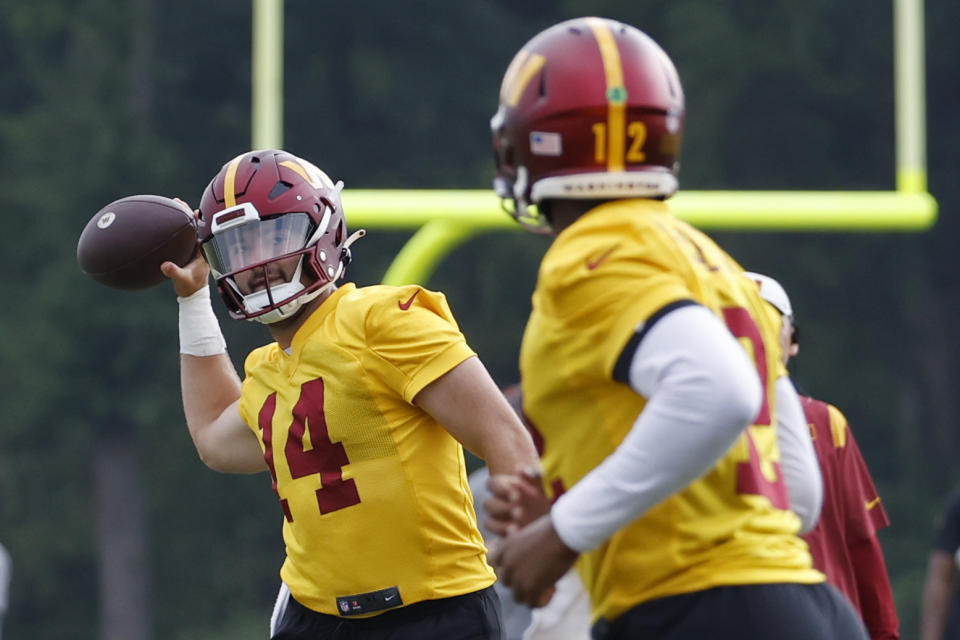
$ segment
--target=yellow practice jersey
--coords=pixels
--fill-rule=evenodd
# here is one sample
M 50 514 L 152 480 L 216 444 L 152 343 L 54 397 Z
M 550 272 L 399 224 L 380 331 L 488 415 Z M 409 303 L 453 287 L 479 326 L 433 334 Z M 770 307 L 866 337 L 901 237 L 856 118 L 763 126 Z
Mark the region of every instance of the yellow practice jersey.
M 758 294 L 757 284 L 742 275 L 742 269 L 708 237 L 672 215 L 665 203 L 643 200 L 610 201 L 590 211 L 558 235 L 542 261 L 531 314 L 520 351 L 524 412 L 541 437 L 545 485 L 556 495 L 575 484 L 619 445 L 643 408 L 646 401 L 626 384 L 631 340 L 644 325 L 671 304 L 692 300 L 714 311 L 753 358 L 765 389 L 762 408 L 754 423 L 709 473 L 659 504 L 578 561 L 580 572 L 591 595 L 594 616 L 611 620 L 637 604 L 655 598 L 723 585 L 790 582 L 815 583 L 825 578 L 812 568 L 807 545 L 797 536 L 801 522 L 788 508 L 786 489 L 778 463 L 775 417 L 775 380 L 784 373 L 778 340 L 779 320 Z
M 275 343 L 253 351 L 246 360 L 240 412 L 261 443 L 284 514 L 283 533 L 287 556 L 280 573 L 295 599 L 313 610 L 332 615 L 368 615 L 371 601 L 379 609 L 478 591 L 496 579 L 487 563 L 467 481 L 463 448 L 438 422 L 411 402 L 420 390 L 474 354 L 460 332 L 443 295 L 414 286 L 358 288 L 349 283 L 335 291 L 296 333 L 288 354 Z

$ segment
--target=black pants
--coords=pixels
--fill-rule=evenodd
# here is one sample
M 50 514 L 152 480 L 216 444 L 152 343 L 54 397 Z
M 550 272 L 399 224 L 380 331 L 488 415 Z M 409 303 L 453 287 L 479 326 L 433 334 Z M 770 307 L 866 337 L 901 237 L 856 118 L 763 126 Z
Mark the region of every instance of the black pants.
M 347 618 L 319 613 L 305 607 L 291 597 L 272 640 L 503 640 L 500 605 L 499 599 L 492 587 L 477 592 L 444 599 L 425 601 L 388 611 L 369 618 Z
M 648 601 L 629 610 L 611 623 L 601 620 L 595 624 L 591 635 L 596 640 L 869 640 L 859 616 L 846 598 L 831 586 L 822 583 L 814 585 L 792 584 L 774 584 L 720 587 Z

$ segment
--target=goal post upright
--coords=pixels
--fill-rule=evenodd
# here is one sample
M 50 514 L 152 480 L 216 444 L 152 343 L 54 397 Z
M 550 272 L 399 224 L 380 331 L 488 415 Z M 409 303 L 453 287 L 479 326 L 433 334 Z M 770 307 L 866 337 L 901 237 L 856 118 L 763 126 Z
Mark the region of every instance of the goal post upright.
M 879 191 L 683 191 L 670 200 L 675 214 L 700 228 L 727 231 L 914 232 L 928 229 L 936 222 L 938 203 L 927 190 L 925 107 L 924 0 L 893 0 L 896 165 L 894 190 Z M 440 261 L 457 246 L 476 234 L 494 230 L 519 230 L 519 226 L 504 213 L 492 189 L 445 190 L 437 189 L 347 189 L 343 195 L 344 206 L 351 228 L 415 230 L 384 275 L 384 284 L 424 283 Z M 253 0 L 252 97 L 252 139 L 254 148 L 282 147 L 283 0 Z

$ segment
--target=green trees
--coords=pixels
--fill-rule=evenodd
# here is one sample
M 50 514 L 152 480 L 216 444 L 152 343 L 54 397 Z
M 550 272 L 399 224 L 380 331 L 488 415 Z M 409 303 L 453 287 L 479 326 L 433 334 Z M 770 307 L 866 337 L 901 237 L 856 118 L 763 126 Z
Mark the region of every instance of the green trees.
M 282 555 L 277 505 L 264 477 L 227 477 L 208 472 L 196 458 L 184 428 L 178 397 L 176 310 L 168 286 L 136 294 L 107 290 L 86 279 L 75 266 L 75 241 L 90 215 L 115 197 L 141 192 L 177 195 L 193 202 L 223 162 L 249 147 L 249 5 L 243 2 L 161 3 L 154 0 L 49 2 L 5 1 L 0 9 L 0 202 L 3 215 L 0 339 L 0 538 L 15 558 L 11 610 L 5 624 L 10 637 L 105 639 L 125 628 L 108 616 L 110 597 L 126 597 L 138 637 L 179 640 L 263 637 Z M 564 17 L 591 13 L 624 19 L 649 31 L 671 52 L 684 79 L 689 108 L 682 188 L 893 188 L 892 30 L 890 5 L 858 0 L 846 4 L 684 0 L 653 6 L 623 0 L 507 3 L 380 2 L 326 3 L 286 0 L 286 145 L 353 187 L 486 187 L 491 177 L 488 124 L 502 73 L 514 51 L 537 30 Z M 721 234 L 719 240 L 747 267 L 777 276 L 791 292 L 805 336 L 795 376 L 810 391 L 846 411 L 895 524 L 882 534 L 907 637 L 912 631 L 932 517 L 956 476 L 957 343 L 952 334 L 960 292 L 953 256 L 959 190 L 952 176 L 960 132 L 956 119 L 958 42 L 946 30 L 960 18 L 957 3 L 928 0 L 930 187 L 942 207 L 936 229 L 920 235 Z M 427 284 L 446 291 L 463 329 L 502 384 L 516 379 L 516 353 L 544 240 L 520 234 L 485 234 L 454 252 Z M 356 246 L 350 277 L 361 284 L 377 282 L 406 235 L 376 231 Z M 237 365 L 247 349 L 267 338 L 258 325 L 223 322 Z M 103 559 L 125 553 L 111 574 Z M 107 588 L 116 579 L 131 581 L 126 588 Z

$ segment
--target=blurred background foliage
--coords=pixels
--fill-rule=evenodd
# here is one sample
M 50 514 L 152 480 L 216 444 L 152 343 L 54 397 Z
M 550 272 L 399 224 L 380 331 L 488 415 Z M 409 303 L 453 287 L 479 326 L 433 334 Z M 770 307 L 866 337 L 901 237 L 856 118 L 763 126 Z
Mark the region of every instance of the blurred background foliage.
M 215 640 L 264 638 L 282 556 L 279 512 L 266 477 L 227 477 L 210 472 L 199 462 L 185 430 L 179 402 L 176 309 L 169 286 L 135 294 L 104 289 L 81 274 L 75 260 L 76 239 L 92 214 L 115 198 L 135 193 L 175 194 L 193 203 L 222 164 L 250 146 L 250 3 L 234 0 L 74 0 L 0 0 L 0 207 L 5 213 L 0 354 L 0 540 L 14 556 L 14 578 L 6 632 L 12 638 Z M 503 72 L 514 52 L 533 34 L 558 20 L 588 14 L 617 18 L 644 28 L 672 54 L 685 84 L 689 111 L 681 180 L 685 189 L 892 189 L 894 185 L 892 5 L 874 0 L 777 2 L 754 0 L 678 0 L 662 3 L 610 0 L 440 2 L 436 0 L 325 2 L 286 0 L 285 145 L 355 188 L 485 188 L 493 174 L 488 127 Z M 960 315 L 960 275 L 954 261 L 959 195 L 955 165 L 960 139 L 959 39 L 960 4 L 950 0 L 926 1 L 930 188 L 940 203 L 940 219 L 932 230 L 918 234 L 713 233 L 744 266 L 779 278 L 792 296 L 803 341 L 793 372 L 804 389 L 846 412 L 894 523 L 882 536 L 906 639 L 914 635 L 926 555 L 945 496 L 958 480 L 958 348 L 952 325 Z M 515 381 L 517 349 L 545 239 L 497 231 L 469 241 L 444 260 L 427 285 L 445 291 L 467 337 L 502 385 Z M 360 285 L 376 283 L 409 234 L 374 231 L 357 246 L 349 277 Z M 235 362 L 267 338 L 262 327 L 221 317 Z

